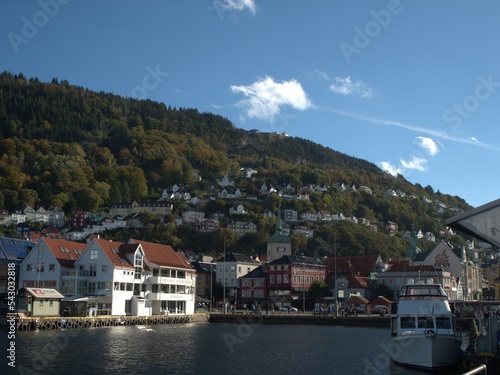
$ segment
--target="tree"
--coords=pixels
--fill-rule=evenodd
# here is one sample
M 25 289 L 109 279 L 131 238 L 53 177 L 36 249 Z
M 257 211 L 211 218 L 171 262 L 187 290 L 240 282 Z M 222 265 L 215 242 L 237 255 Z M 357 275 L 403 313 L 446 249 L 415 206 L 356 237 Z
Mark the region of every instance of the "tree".
M 318 299 L 323 298 L 329 296 L 330 292 L 327 284 L 323 281 L 318 280 L 313 282 L 310 286 L 308 293 L 309 297 L 309 299 L 312 303 Z

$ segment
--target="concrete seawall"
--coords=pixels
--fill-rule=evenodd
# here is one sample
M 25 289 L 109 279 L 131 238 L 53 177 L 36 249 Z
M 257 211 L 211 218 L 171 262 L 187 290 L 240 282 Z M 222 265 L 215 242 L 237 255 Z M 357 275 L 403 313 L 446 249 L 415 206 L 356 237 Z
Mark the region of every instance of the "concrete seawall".
M 109 316 L 87 317 L 15 317 L 15 330 L 20 331 L 50 330 L 63 329 L 77 329 L 96 328 L 116 326 L 150 325 L 163 324 L 203 323 L 208 322 L 208 314 L 202 313 L 197 313 L 190 315 L 164 315 L 142 316 Z M 7 319 L 2 319 L 0 326 L 3 328 L 8 328 Z
M 326 325 L 334 325 L 357 326 L 373 327 L 390 328 L 390 323 L 389 318 L 376 316 L 370 317 L 341 317 L 323 316 L 301 315 L 257 315 L 235 314 L 210 314 L 209 321 L 211 323 L 239 323 L 249 321 L 261 324 L 303 324 Z

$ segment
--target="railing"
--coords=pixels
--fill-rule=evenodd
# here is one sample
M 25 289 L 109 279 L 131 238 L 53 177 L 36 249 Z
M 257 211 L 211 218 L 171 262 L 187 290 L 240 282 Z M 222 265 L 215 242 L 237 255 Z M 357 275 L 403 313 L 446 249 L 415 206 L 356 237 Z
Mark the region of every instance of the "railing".
M 462 374 L 463 375 L 470 375 L 479 374 L 483 372 L 484 370 L 484 374 L 487 374 L 487 366 L 483 364 L 474 369 Z

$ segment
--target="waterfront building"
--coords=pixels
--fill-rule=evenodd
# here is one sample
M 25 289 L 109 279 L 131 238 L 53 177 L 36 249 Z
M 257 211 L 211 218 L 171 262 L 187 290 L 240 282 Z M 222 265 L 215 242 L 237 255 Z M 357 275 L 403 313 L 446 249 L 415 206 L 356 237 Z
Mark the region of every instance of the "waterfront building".
M 457 279 L 448 271 L 438 268 L 433 265 L 422 265 L 424 264 L 415 265 L 409 260 L 403 260 L 395 262 L 390 262 L 389 267 L 385 272 L 378 273 L 378 283 L 387 286 L 393 295 L 393 300 L 396 300 L 399 292 L 403 284 L 422 282 L 440 284 L 448 295 L 451 300 L 457 300 Z
M 18 302 L 21 306 L 28 306 L 26 310 L 30 312 L 29 315 L 33 317 L 50 317 L 59 316 L 60 310 L 60 304 L 64 296 L 55 289 L 47 288 L 20 288 Z
M 260 262 L 249 256 L 244 254 L 235 253 L 231 253 L 214 260 L 217 264 L 217 281 L 226 289 L 226 297 L 229 297 L 233 302 L 237 300 L 239 283 L 238 279 L 247 274 L 259 266 Z
M 466 248 L 462 246 L 457 246 L 447 242 L 440 242 L 433 250 L 423 253 L 418 253 L 413 259 L 413 264 L 431 265 L 449 272 L 453 276 L 457 279 L 458 283 L 450 295 L 451 299 L 478 300 L 482 298 L 482 274 L 481 266 L 475 262 L 473 258 L 467 256 Z
M 258 305 L 263 303 L 267 298 L 267 274 L 265 266 L 261 265 L 239 279 L 239 301 L 243 302 L 247 302 L 254 303 Z
M 129 260 L 134 262 L 135 270 L 135 279 L 139 281 L 142 272 L 142 286 L 134 286 L 134 303 L 140 303 L 141 299 L 145 299 L 145 305 L 144 314 L 136 313 L 135 309 L 131 315 L 184 314 L 193 314 L 195 310 L 196 280 L 196 273 L 186 257 L 180 252 L 176 252 L 171 246 L 131 239 L 127 245 L 122 247 L 122 251 L 127 251 Z
M 213 297 L 213 291 L 216 280 L 216 264 L 212 262 L 196 261 L 192 261 L 191 265 L 194 269 L 196 273 L 196 284 L 195 289 L 196 297 L 199 297 L 203 299 L 211 300 L 211 297 Z
M 18 288 L 50 288 L 58 290 L 64 295 L 71 295 L 75 294 L 75 272 L 74 263 L 86 248 L 86 244 L 58 239 L 46 238 L 44 237 L 39 240 L 20 265 Z
M 20 265 L 27 255 L 35 245 L 35 243 L 31 241 L 25 240 L 0 237 L 0 302 L 7 302 L 6 297 L 8 297 L 9 271 L 15 271 L 15 275 L 19 275 Z M 6 309 L 7 305 L 6 303 L 1 305 L 1 309 Z M 0 315 L 5 315 L 4 311 L 0 311 Z M 19 277 L 17 277 L 15 281 L 19 281 Z M 10 267 L 13 263 L 15 268 Z M 17 283 L 16 288 L 17 290 Z
M 314 282 L 319 281 L 324 281 L 326 276 L 326 266 L 321 262 L 315 258 L 303 256 L 285 255 L 280 258 L 272 261 L 266 264 L 268 297 L 274 304 L 288 304 L 298 300 L 302 300 L 302 307 L 305 308 L 306 304 L 306 293 Z

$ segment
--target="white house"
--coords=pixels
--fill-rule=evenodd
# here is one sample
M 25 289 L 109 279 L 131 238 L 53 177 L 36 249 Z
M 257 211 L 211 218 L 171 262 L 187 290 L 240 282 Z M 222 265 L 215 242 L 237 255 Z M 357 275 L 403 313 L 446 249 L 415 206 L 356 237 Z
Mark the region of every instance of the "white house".
M 56 289 L 61 293 L 66 296 L 75 294 L 75 273 L 74 263 L 85 250 L 86 244 L 58 239 L 46 238 L 44 237 L 39 240 L 23 261 L 20 266 L 19 278 L 18 283 L 19 288 L 26 288 L 31 287 Z
M 193 314 L 195 310 L 195 297 L 196 275 L 195 271 L 191 266 L 187 258 L 181 252 L 175 252 L 171 246 L 136 240 L 131 240 L 123 249 L 130 248 L 134 257 L 137 263 L 141 253 L 144 254 L 143 260 L 144 280 L 142 287 L 142 291 L 139 297 L 145 298 L 145 304 L 146 310 L 152 314 Z M 137 246 L 136 250 L 133 246 Z

